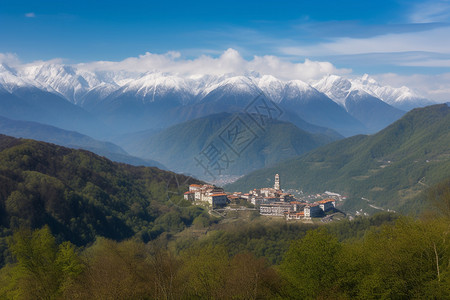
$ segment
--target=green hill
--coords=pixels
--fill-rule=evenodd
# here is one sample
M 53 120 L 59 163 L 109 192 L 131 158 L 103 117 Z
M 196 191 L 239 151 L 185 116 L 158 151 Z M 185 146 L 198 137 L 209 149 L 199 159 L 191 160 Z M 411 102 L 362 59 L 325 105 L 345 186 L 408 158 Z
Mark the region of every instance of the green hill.
M 198 207 L 186 207 L 180 208 L 179 204 L 183 203 L 182 196 L 187 184 L 200 182 L 196 180 L 152 167 L 138 167 L 117 163 L 83 150 L 76 150 L 32 140 L 18 139 L 0 134 L 0 248 L 5 247 L 5 238 L 14 230 L 21 227 L 39 228 L 44 225 L 49 225 L 52 232 L 62 240 L 69 240 L 78 245 L 85 245 L 93 241 L 98 235 L 117 240 L 121 240 L 135 236 L 145 241 L 156 237 L 163 232 L 176 232 L 191 224 L 195 217 L 204 212 Z
M 348 195 L 350 199 L 343 206 L 348 212 L 358 208 L 370 209 L 369 205 L 388 209 L 392 209 L 404 212 L 412 212 L 420 207 L 412 204 L 420 192 L 429 186 L 450 177 L 450 108 L 444 104 L 413 110 L 396 122 L 376 134 L 368 136 L 359 135 L 332 143 L 301 156 L 278 164 L 272 167 L 256 171 L 227 186 L 227 190 L 232 191 L 237 190 L 246 191 L 250 189 L 269 185 L 275 173 L 279 173 L 282 181 L 283 188 L 291 188 L 300 189 L 306 192 L 321 192 L 328 190 Z
M 247 114 L 240 114 L 220 113 L 197 119 L 173 126 L 155 134 L 150 134 L 146 136 L 141 134 L 134 140 L 127 139 L 126 143 L 119 144 L 129 152 L 139 157 L 155 159 L 176 172 L 186 172 L 206 179 L 204 170 L 196 160 L 211 143 L 223 153 L 227 154 L 229 160 L 221 174 L 230 175 L 241 175 L 301 154 L 336 140 L 323 134 L 312 134 L 302 130 L 291 123 L 270 119 L 264 119 L 264 126 L 259 126 Z M 235 153 L 226 145 L 223 138 L 233 130 L 236 124 L 240 124 L 239 131 L 244 130 L 249 134 L 243 139 L 236 142 L 238 149 Z M 247 143 L 247 136 L 252 140 Z

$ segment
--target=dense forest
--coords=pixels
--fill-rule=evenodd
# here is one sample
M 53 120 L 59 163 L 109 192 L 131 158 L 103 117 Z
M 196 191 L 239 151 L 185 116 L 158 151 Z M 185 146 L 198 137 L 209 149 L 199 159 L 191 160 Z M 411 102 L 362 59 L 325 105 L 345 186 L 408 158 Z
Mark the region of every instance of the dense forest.
M 187 185 L 200 182 L 188 177 L 150 167 L 137 167 L 116 163 L 87 151 L 71 149 L 46 143 L 0 135 L 0 265 L 4 264 L 9 255 L 6 249 L 6 239 L 13 231 L 24 227 L 35 229 L 48 225 L 58 241 L 68 241 L 78 246 L 84 246 L 94 241 L 97 235 L 119 241 L 133 237 L 137 237 L 145 242 L 155 238 L 162 233 L 171 233 L 180 231 L 194 222 L 199 217 L 198 223 L 209 217 L 202 208 L 192 206 L 185 208 L 182 197 Z
M 390 213 L 333 222 L 328 224 L 291 222 L 280 219 L 269 219 L 250 214 L 247 218 L 222 220 L 212 218 L 205 209 L 184 203 L 181 196 L 187 185 L 199 181 L 154 168 L 136 167 L 115 163 L 86 151 L 70 149 L 45 143 L 0 136 L 0 192 L 1 240 L 0 299 L 354 299 L 395 299 L 426 298 L 445 299 L 450 297 L 450 180 L 443 181 L 422 193 L 432 207 L 416 219 Z
M 428 190 L 428 197 L 435 205 L 435 211 L 431 210 L 418 219 L 403 217 L 389 213 L 320 225 L 280 221 L 262 222 L 257 219 L 235 224 L 216 224 L 209 226 L 198 224 L 197 228 L 213 228 L 212 232 L 201 237 L 169 238 L 165 234 L 145 243 L 137 237 L 120 241 L 116 241 L 98 236 L 94 242 L 84 247 L 78 247 L 67 241 L 58 243 L 48 226 L 34 230 L 23 228 L 17 230 L 8 240 L 8 248 L 14 259 L 0 270 L 0 298 L 11 299 L 235 299 L 409 299 L 447 299 L 450 295 L 450 241 L 448 236 L 450 227 L 450 181 L 445 181 Z
M 296 228 L 300 237 L 290 241 L 287 251 L 283 252 L 279 263 L 273 265 L 266 258 L 246 249 L 238 250 L 233 249 L 233 244 L 216 238 L 195 242 L 176 253 L 165 246 L 161 238 L 145 243 L 138 239 L 130 239 L 119 242 L 100 237 L 91 245 L 79 248 L 68 242 L 58 243 L 47 226 L 33 231 L 24 229 L 17 231 L 9 241 L 9 248 L 15 260 L 0 269 L 0 297 L 7 299 L 266 299 L 394 299 L 428 298 L 447 299 L 450 295 L 450 244 L 448 235 L 450 223 L 448 218 L 428 218 L 421 220 L 399 218 L 395 220 L 386 215 L 378 218 L 382 225 L 366 227 L 365 221 L 357 223 L 354 233 L 363 232 L 362 236 L 352 235 L 341 239 L 346 227 L 356 226 L 349 221 L 313 228 Z M 272 233 L 266 225 L 261 239 L 283 244 L 289 240 L 284 237 L 278 238 L 275 229 Z M 236 242 L 248 244 L 245 235 L 238 235 Z

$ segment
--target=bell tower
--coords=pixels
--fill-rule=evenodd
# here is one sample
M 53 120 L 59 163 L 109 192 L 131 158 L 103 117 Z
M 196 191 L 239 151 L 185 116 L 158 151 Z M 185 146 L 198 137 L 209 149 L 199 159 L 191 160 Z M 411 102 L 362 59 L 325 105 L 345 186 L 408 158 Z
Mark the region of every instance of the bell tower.
M 276 190 L 280 190 L 280 187 L 279 174 L 276 174 L 275 177 L 274 189 Z

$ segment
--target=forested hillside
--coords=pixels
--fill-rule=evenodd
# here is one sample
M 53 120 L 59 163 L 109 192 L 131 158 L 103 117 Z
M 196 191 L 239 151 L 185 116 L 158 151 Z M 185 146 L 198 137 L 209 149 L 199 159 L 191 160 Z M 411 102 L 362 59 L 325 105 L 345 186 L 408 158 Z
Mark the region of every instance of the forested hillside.
M 71 149 L 42 142 L 14 138 L 0 135 L 0 221 L 3 249 L 5 245 L 5 237 L 9 236 L 13 230 L 24 227 L 33 229 L 48 225 L 58 240 L 68 240 L 77 245 L 85 245 L 94 241 L 99 236 L 119 240 L 136 237 L 145 241 L 155 238 L 163 232 L 176 232 L 191 224 L 196 217 L 204 213 L 199 207 L 179 208 L 176 204 L 182 203 L 182 193 L 190 183 L 199 183 L 196 180 L 169 172 L 149 167 L 137 167 L 116 163 L 87 151 Z
M 115 163 L 86 151 L 75 150 L 35 141 L 0 136 L 1 215 L 3 266 L 0 270 L 0 298 L 11 299 L 206 299 L 324 299 L 423 298 L 444 299 L 450 297 L 450 240 L 448 236 L 450 209 L 450 186 L 447 179 L 423 192 L 431 208 L 417 220 L 390 213 L 325 224 L 308 224 L 256 217 L 216 223 L 202 208 L 185 205 L 179 197 L 186 184 L 198 181 L 153 168 L 135 167 Z

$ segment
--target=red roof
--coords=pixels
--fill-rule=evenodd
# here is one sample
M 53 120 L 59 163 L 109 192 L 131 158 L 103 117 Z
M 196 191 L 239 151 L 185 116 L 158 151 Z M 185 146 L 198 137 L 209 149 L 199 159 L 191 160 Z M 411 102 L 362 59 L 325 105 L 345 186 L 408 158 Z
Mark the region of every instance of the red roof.
M 318 203 L 322 204 L 330 202 L 334 202 L 336 200 L 332 199 L 326 199 L 318 201 Z

